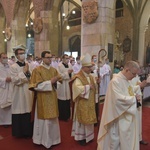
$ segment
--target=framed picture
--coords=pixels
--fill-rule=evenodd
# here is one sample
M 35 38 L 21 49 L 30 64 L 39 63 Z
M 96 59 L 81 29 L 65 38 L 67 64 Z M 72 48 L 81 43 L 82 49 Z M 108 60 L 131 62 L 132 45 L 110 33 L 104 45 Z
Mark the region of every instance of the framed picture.
M 112 43 L 108 43 L 108 56 L 109 62 L 113 62 L 113 44 Z

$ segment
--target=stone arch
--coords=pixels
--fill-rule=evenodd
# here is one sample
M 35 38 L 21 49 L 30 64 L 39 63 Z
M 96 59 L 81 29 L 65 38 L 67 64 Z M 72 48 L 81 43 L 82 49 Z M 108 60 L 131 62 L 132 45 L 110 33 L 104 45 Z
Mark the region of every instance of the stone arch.
M 73 0 L 62 0 L 64 1 L 60 1 L 62 2 L 58 4 L 60 4 L 58 7 L 58 11 L 59 11 L 58 13 L 60 17 L 60 21 L 59 28 L 60 28 L 59 33 L 59 54 L 60 56 L 63 52 L 64 51 L 69 49 L 69 40 L 70 34 L 77 34 L 77 32 L 80 32 L 81 28 L 80 20 L 77 24 L 77 26 L 70 26 L 72 25 L 67 22 L 69 21 L 67 20 L 72 19 L 71 16 L 70 12 L 75 8 L 76 9 L 81 10 L 81 6 L 78 4 Z M 66 4 L 69 3 L 72 5 L 67 13 L 68 13 L 66 17 L 65 18 L 65 19 L 61 17 L 62 11 L 62 7 L 64 7 L 65 3 L 66 1 Z M 69 25 L 71 28 L 68 30 L 66 30 L 66 26 Z
M 69 46 L 70 52 L 74 52 L 77 51 L 78 52 L 78 56 L 82 55 L 81 54 L 81 35 L 73 35 L 73 36 L 69 38 Z
M 26 31 L 25 27 L 26 19 L 28 12 L 30 4 L 31 1 L 21 0 L 17 0 L 15 4 L 14 10 L 13 19 L 11 23 L 12 31 L 12 36 L 10 40 L 10 41 L 7 42 L 7 51 L 8 57 L 12 57 L 10 56 L 14 55 L 12 48 L 13 47 L 17 45 L 22 44 L 26 45 Z

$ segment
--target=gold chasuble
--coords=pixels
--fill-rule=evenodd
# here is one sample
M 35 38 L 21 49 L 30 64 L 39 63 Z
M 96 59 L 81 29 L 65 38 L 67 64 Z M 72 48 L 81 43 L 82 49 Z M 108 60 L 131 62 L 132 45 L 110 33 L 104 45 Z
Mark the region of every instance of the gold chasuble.
M 94 89 L 90 90 L 89 98 L 87 99 L 84 98 L 79 95 L 82 93 L 79 93 L 77 97 L 74 99 L 73 100 L 76 104 L 76 114 L 75 118 L 77 118 L 78 122 L 79 122 L 83 124 L 93 124 L 97 122 L 95 108 L 95 97 L 96 89 L 92 90 Z M 91 84 L 95 85 L 93 77 L 90 75 L 89 74 L 90 84 L 88 81 L 86 76 L 84 75 L 83 71 L 80 71 L 79 73 L 75 75 L 71 82 L 75 82 L 73 81 L 77 78 L 80 79 L 80 80 L 83 85 L 83 86 Z
M 37 109 L 38 119 L 49 119 L 58 117 L 59 114 L 58 109 L 58 105 L 57 94 L 55 88 L 53 87 L 52 91 L 40 91 L 36 92 L 37 96 Z M 39 83 L 41 83 L 45 81 L 49 81 L 54 77 L 59 76 L 59 75 L 56 69 L 52 67 L 51 67 L 48 69 L 42 66 L 39 66 L 33 70 L 29 86 L 29 89 L 32 90 L 37 87 Z

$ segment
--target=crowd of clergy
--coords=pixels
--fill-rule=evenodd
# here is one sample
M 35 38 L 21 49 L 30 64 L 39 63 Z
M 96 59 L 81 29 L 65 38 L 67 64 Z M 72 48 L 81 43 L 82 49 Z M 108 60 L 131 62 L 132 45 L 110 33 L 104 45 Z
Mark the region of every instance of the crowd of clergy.
M 88 142 L 94 140 L 94 126 L 100 123 L 100 125 L 97 142 L 98 144 L 97 150 L 139 150 L 139 141 L 144 144 L 148 144 L 142 140 L 141 121 L 141 109 L 142 97 L 141 88 L 147 85 L 146 80 L 141 82 L 138 76 L 139 66 L 137 62 L 131 61 L 126 64 L 123 69 L 114 73 L 111 82 L 112 72 L 108 59 L 98 62 L 98 59 L 96 55 L 91 56 L 88 53 L 81 57 L 72 57 L 65 54 L 60 58 L 52 55 L 50 51 L 43 51 L 40 58 L 38 57 L 33 58 L 32 54 L 26 54 L 26 47 L 23 45 L 18 45 L 12 49 L 15 55 L 8 59 L 7 54 L 3 53 L 0 54 L 0 125 L 6 127 L 11 124 L 12 128 L 12 136 L 20 138 L 28 138 L 32 137 L 34 143 L 49 148 L 54 145 L 61 143 L 61 133 L 59 125 L 59 120 L 67 122 L 72 118 L 72 131 L 70 131 L 70 135 L 82 146 L 87 145 Z M 104 106 L 101 121 L 99 115 L 99 97 L 105 96 Z

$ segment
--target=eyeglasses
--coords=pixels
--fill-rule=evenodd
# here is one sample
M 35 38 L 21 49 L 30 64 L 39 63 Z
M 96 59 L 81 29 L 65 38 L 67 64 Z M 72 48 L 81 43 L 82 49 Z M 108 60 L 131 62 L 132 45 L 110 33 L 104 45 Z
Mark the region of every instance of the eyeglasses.
M 21 55 L 26 53 L 18 53 L 18 55 Z
M 131 72 L 131 70 L 129 70 L 132 75 L 135 76 L 138 74 L 136 73 Z
M 8 59 L 8 57 L 2 57 L 2 59 Z
M 44 57 L 42 58 L 52 59 L 52 57 Z

